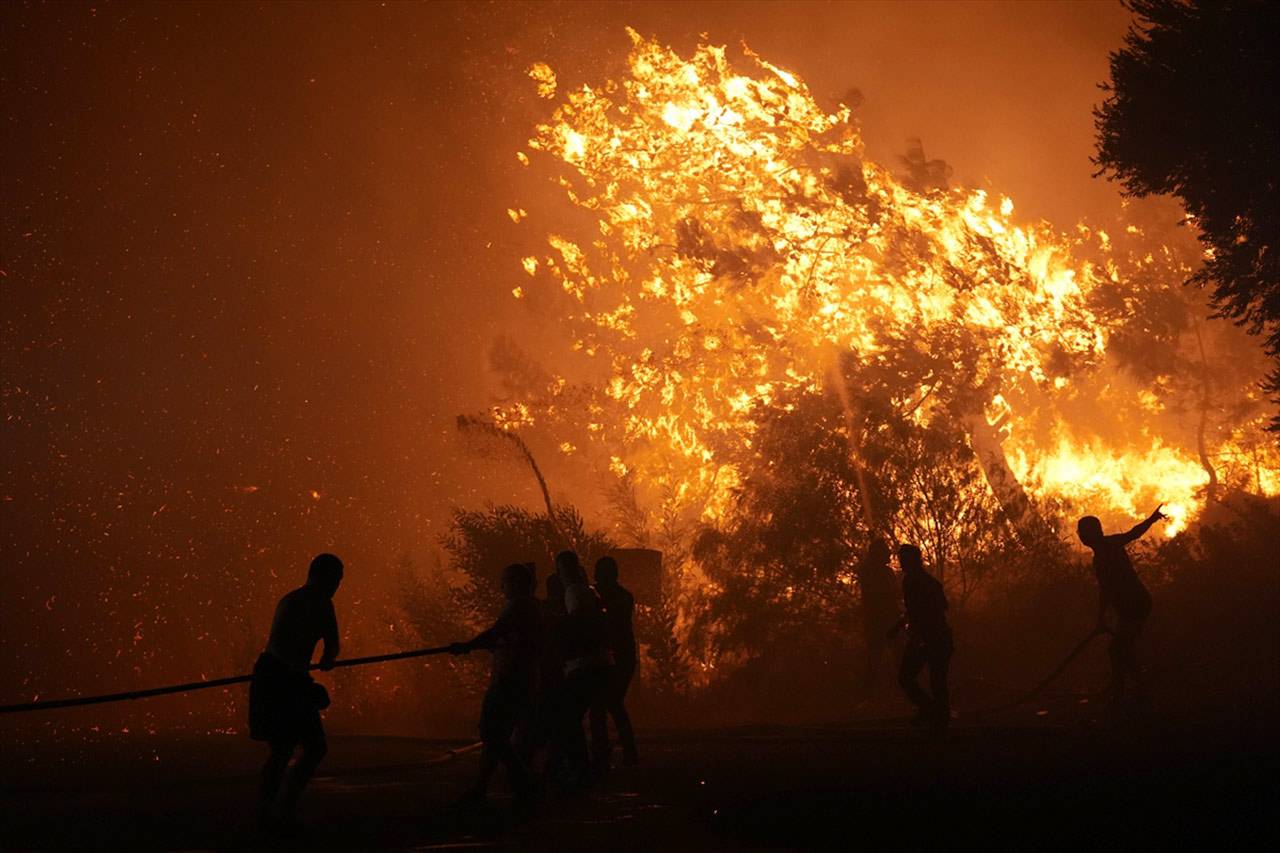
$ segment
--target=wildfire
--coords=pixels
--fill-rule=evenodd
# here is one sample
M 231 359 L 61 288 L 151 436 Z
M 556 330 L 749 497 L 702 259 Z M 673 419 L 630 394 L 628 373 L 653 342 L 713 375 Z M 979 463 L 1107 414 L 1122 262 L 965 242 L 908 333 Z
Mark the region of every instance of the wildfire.
M 1046 225 L 1018 222 L 1010 198 L 920 185 L 864 158 L 860 134 L 847 106 L 824 110 L 797 76 L 746 51 L 746 70 L 731 65 L 724 47 L 703 45 L 688 59 L 634 33 L 626 79 L 569 91 L 543 63 L 530 69 L 540 96 L 561 99 L 552 119 L 539 127 L 528 148 L 552 162 L 571 204 L 591 215 L 593 227 L 571 234 L 567 225 L 547 237 L 547 251 L 521 261 L 533 283 L 515 291 L 520 299 L 536 290 L 563 301 L 577 335 L 573 349 L 607 362 L 609 376 L 588 405 L 588 438 L 608 446 L 612 469 L 632 476 L 665 506 L 717 519 L 739 481 L 737 461 L 751 448 L 760 412 L 792 392 L 818 391 L 834 380 L 842 356 L 871 364 L 906 353 L 922 362 L 913 396 L 897 401 L 918 419 L 949 417 L 968 424 L 994 490 L 1001 465 L 1027 489 L 1119 516 L 1142 516 L 1162 500 L 1171 516 L 1170 535 L 1182 530 L 1201 508 L 1207 473 L 1195 456 L 1157 438 L 1144 448 L 1111 445 L 1080 422 L 1081 437 L 1017 428 L 1018 412 L 1049 409 L 1106 356 L 1109 326 L 1090 300 L 1096 289 L 1123 276 L 1109 235 L 1100 231 L 1062 235 Z M 574 404 L 562 396 L 570 385 L 558 377 L 538 405 L 520 403 L 499 413 L 505 426 L 529 425 L 538 413 L 561 418 Z M 1001 406 L 1013 415 L 1015 429 L 994 426 L 987 413 Z
M 1167 536 L 1173 536 L 1185 529 L 1194 511 L 1198 511 L 1203 502 L 1196 496 L 1208 481 L 1208 475 L 1200 464 L 1174 449 L 1157 443 L 1145 452 L 1119 450 L 1099 445 L 1076 445 L 1063 438 L 1054 447 L 1033 449 L 1030 454 L 1020 449 L 1011 454 L 1011 466 L 1023 483 L 1036 483 L 1041 491 L 1069 499 L 1078 507 L 1101 506 L 1119 519 L 1141 519 L 1163 500 L 1169 521 L 1162 529 Z

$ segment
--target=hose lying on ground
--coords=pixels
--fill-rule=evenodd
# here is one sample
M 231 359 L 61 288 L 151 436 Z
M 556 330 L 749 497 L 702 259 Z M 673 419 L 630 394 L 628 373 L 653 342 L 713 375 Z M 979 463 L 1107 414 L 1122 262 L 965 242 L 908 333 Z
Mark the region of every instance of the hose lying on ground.
M 1014 699 L 1002 705 L 970 711 L 962 712 L 967 715 L 993 713 L 1012 709 L 1028 702 L 1035 698 L 1064 672 L 1070 665 L 1097 637 L 1110 633 L 1106 628 L 1098 627 L 1081 640 L 1051 672 L 1036 685 Z

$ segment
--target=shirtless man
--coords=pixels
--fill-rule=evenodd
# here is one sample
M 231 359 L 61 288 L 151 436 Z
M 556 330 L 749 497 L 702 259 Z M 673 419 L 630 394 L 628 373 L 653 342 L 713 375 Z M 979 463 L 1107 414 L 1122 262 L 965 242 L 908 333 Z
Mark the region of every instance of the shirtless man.
M 264 829 L 296 829 L 296 806 L 301 793 L 328 749 L 320 713 L 329 703 L 327 692 L 308 675 L 316 644 L 323 639 L 324 648 L 319 664 L 320 670 L 331 670 L 339 652 L 339 633 L 332 599 L 343 578 L 343 562 L 333 554 L 323 553 L 311 561 L 306 584 L 286 594 L 277 604 L 267 646 L 255 665 L 250 690 L 250 737 L 270 743 L 270 754 L 263 767 L 259 809 L 260 823 Z M 286 770 L 298 746 L 302 751 L 285 781 Z

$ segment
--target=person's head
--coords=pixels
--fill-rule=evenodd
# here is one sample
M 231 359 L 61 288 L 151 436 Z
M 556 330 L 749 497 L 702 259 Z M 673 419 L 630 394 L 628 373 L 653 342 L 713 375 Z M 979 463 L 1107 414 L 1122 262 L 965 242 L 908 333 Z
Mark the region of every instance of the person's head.
M 576 552 L 569 550 L 559 552 L 556 557 L 556 567 L 563 583 L 567 587 L 577 583 L 586 583 L 586 575 L 580 563 Z
M 615 559 L 609 556 L 605 556 L 598 559 L 595 565 L 594 572 L 595 581 L 597 585 L 612 586 L 618 583 L 619 568 Z
M 312 560 L 309 568 L 307 584 L 323 591 L 327 596 L 332 597 L 336 592 L 343 578 L 344 568 L 342 561 L 336 556 L 330 553 L 321 553 Z
M 1095 547 L 1101 543 L 1104 535 L 1100 520 L 1094 516 L 1084 516 L 1077 522 L 1077 533 L 1080 540 L 1083 544 L 1091 548 Z
M 888 543 L 882 538 L 878 537 L 873 537 L 868 544 L 867 556 L 869 561 L 876 564 L 888 564 L 891 554 Z
M 898 559 L 903 572 L 924 571 L 924 565 L 921 551 L 917 546 L 910 544 L 902 544 L 898 550 Z
M 528 564 L 510 564 L 502 572 L 501 585 L 504 595 L 509 599 L 531 595 L 533 591 L 533 577 Z

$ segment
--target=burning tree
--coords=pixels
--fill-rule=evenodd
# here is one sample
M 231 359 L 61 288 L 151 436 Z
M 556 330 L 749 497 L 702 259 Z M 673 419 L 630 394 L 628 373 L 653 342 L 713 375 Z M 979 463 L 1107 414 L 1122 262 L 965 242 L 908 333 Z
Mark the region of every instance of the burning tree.
M 1191 519 L 1210 475 L 1193 456 L 1150 432 L 1141 399 L 1111 399 L 1113 385 L 1094 381 L 1105 366 L 1109 338 L 1142 308 L 1127 296 L 1106 308 L 1105 294 L 1123 286 L 1125 272 L 1105 233 L 1086 230 L 1070 235 L 1013 219 L 1013 202 L 981 191 L 947 189 L 943 165 L 914 150 L 905 162 L 921 166 L 903 178 L 867 159 L 849 107 L 822 108 L 798 78 L 747 50 L 735 66 L 724 47 L 703 45 L 688 59 L 633 32 L 626 79 L 568 92 L 529 143 L 530 153 L 550 166 L 578 216 L 558 215 L 545 252 L 523 258 L 531 284 L 515 288 L 516 298 L 555 299 L 573 331 L 572 348 L 603 368 L 603 378 L 576 382 L 550 376 L 534 394 L 497 412 L 500 425 L 548 424 L 606 450 L 611 470 L 637 485 L 641 499 L 663 515 L 680 514 L 722 532 L 741 530 L 741 513 L 761 517 L 750 496 L 765 476 L 760 448 L 790 415 L 796 429 L 816 423 L 803 414 L 817 398 L 837 406 L 817 417 L 838 440 L 849 479 L 829 497 L 856 512 L 838 559 L 870 531 L 916 537 L 942 561 L 960 556 L 954 508 L 997 506 L 992 515 L 959 520 L 1003 536 L 1000 518 L 1026 543 L 1050 533 L 1038 501 L 1100 493 L 1110 510 L 1126 515 L 1135 501 L 1167 500 L 1177 531 Z M 1090 407 L 1122 409 L 1131 415 L 1125 440 L 1092 431 Z M 552 69 L 536 64 L 530 72 L 544 98 L 558 97 Z M 768 459 L 779 466 L 812 464 L 812 457 Z

